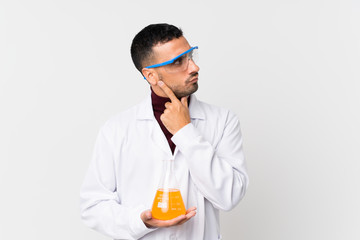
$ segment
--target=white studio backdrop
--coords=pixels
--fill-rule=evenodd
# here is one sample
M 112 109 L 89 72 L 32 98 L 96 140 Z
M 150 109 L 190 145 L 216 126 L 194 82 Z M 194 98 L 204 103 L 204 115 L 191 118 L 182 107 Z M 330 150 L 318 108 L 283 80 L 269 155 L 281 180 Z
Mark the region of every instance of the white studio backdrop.
M 260 240 L 264 239 L 273 240 L 360 240 L 360 89 L 360 1 L 329 0 L 281 1 L 141 1 L 60 1 L 38 0 L 32 1 L 0 0 L 0 239 L 54 239 L 110 239 L 85 227 L 80 220 L 78 203 L 80 186 L 92 155 L 92 150 L 99 127 L 111 116 L 139 102 L 149 91 L 149 87 L 133 66 L 129 51 L 133 36 L 148 24 L 166 22 L 181 27 L 190 43 L 199 46 L 201 62 L 198 99 L 231 109 L 238 115 L 241 122 L 250 183 L 246 197 L 234 210 L 221 214 L 223 239 Z

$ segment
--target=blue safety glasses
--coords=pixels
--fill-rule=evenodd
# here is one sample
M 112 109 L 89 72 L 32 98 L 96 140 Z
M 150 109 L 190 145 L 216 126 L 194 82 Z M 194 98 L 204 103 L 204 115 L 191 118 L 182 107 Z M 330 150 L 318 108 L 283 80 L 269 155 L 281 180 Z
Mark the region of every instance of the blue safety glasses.
M 151 68 L 164 67 L 165 71 L 169 73 L 174 73 L 184 71 L 188 68 L 190 58 L 194 63 L 196 59 L 198 46 L 195 46 L 177 56 L 172 59 L 165 62 L 145 67 L 145 68 L 149 69 Z

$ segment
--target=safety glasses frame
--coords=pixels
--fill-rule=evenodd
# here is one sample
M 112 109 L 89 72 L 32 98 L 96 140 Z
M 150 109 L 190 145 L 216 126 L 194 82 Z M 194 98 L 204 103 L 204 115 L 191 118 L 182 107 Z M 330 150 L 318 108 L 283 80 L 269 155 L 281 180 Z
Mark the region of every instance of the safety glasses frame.
M 172 59 L 165 62 L 149 66 L 145 67 L 145 68 L 149 69 L 151 68 L 155 68 L 171 64 L 176 60 L 182 56 L 194 50 L 194 49 L 198 49 L 198 46 L 194 46 L 196 47 L 193 47 L 177 56 Z

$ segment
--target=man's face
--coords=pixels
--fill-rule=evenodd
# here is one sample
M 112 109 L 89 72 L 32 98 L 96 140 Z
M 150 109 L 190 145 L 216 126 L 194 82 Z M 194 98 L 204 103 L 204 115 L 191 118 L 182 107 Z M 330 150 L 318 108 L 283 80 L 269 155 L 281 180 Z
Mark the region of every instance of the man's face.
M 189 60 L 187 69 L 181 71 L 175 72 L 168 72 L 165 66 L 162 67 L 154 68 L 158 75 L 159 80 L 163 81 L 174 93 L 178 98 L 188 96 L 197 91 L 198 87 L 198 75 L 199 67 L 191 60 Z M 169 60 L 190 49 L 191 47 L 187 41 L 184 37 L 181 37 L 177 39 L 176 38 L 164 44 L 159 44 L 153 47 L 154 59 L 154 63 L 161 63 Z

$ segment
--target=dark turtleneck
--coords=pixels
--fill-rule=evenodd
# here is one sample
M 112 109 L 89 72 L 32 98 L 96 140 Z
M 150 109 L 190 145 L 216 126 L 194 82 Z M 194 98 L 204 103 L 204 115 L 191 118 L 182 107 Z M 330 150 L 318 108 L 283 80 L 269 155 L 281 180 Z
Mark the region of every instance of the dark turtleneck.
M 171 138 L 173 135 L 169 132 L 160 119 L 160 117 L 163 113 L 165 109 L 165 103 L 167 102 L 171 102 L 170 98 L 165 97 L 161 97 L 155 94 L 155 93 L 150 86 L 151 91 L 151 95 L 152 105 L 155 117 L 160 126 L 161 130 L 162 130 L 168 142 L 172 152 L 173 154 L 176 146 L 172 141 Z M 190 95 L 188 99 L 188 104 L 190 104 Z

